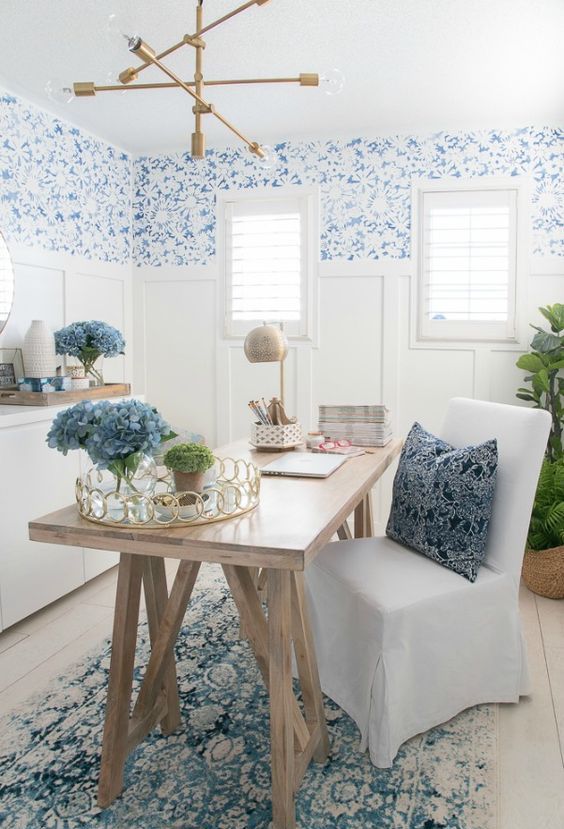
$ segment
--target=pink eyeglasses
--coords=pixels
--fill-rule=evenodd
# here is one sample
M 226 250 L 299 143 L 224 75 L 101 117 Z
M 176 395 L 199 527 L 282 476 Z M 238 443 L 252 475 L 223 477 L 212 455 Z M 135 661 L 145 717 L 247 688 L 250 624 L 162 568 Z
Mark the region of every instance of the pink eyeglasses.
M 331 449 L 348 447 L 352 446 L 351 440 L 343 439 L 344 440 L 326 441 L 318 445 L 318 449 L 324 451 L 331 450 Z

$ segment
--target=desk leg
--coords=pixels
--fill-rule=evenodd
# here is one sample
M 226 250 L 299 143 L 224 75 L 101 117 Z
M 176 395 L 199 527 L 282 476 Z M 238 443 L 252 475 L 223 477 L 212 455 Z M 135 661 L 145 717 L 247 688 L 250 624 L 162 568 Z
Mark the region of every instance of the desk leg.
M 369 490 L 365 497 L 366 506 L 365 504 L 365 525 L 366 537 L 373 537 L 374 535 L 373 513 L 372 506 L 372 490 Z
M 251 568 L 224 564 L 223 569 L 270 696 L 273 809 L 273 829 L 295 829 L 294 792 L 298 789 L 312 757 L 320 762 L 326 759 L 328 748 L 327 731 L 313 645 L 303 590 L 303 575 L 268 569 L 261 572 L 261 581 L 266 573 L 268 585 L 268 623 L 265 617 Z M 291 652 L 292 638 L 296 653 L 306 714 L 305 720 L 293 692 L 291 670 Z
M 121 792 L 123 785 L 123 770 L 126 757 L 145 736 L 160 722 L 166 734 L 178 724 L 179 712 L 173 648 L 198 574 L 200 563 L 183 560 L 180 564 L 169 597 L 167 592 L 164 563 L 147 556 L 121 553 L 116 598 L 108 692 L 97 803 L 102 808 L 109 806 Z M 151 643 L 151 652 L 141 687 L 131 717 L 129 716 L 142 579 L 145 583 Z
M 371 496 L 371 492 L 369 491 L 355 509 L 354 514 L 354 532 L 355 538 L 365 538 L 372 537 L 374 533 L 372 511 Z
M 287 571 L 270 569 L 268 573 L 269 639 L 270 728 L 271 732 L 272 792 L 273 829 L 295 829 L 295 819 L 294 788 L 294 760 L 292 706 L 293 695 L 291 665 L 291 574 Z
M 159 628 L 168 600 L 168 592 L 164 559 L 160 557 L 148 556 L 145 561 L 143 581 L 151 647 L 154 648 L 157 639 Z M 181 720 L 176 671 L 174 660 L 169 660 L 163 683 L 166 694 L 167 711 L 165 716 L 161 721 L 161 728 L 165 735 L 172 733 L 180 724 Z
M 319 732 L 319 740 L 313 753 L 313 760 L 323 763 L 327 760 L 329 749 L 329 739 L 323 704 L 323 700 L 319 677 L 312 633 L 307 608 L 304 585 L 304 573 L 295 571 L 291 573 L 292 603 L 292 622 L 294 649 L 307 723 L 310 733 Z
M 144 556 L 121 553 L 119 567 L 113 630 L 110 669 L 98 794 L 98 803 L 101 808 L 107 807 L 120 793 L 123 787 L 123 769 L 128 750 L 129 709 L 131 695 L 142 577 L 144 564 Z
M 346 520 L 337 530 L 337 534 L 340 541 L 351 540 L 353 537 L 348 524 Z
M 255 587 L 258 586 L 259 572 L 259 568 L 253 567 L 249 567 L 248 570 L 250 576 Z M 240 619 L 239 632 L 239 637 L 241 640 L 245 640 L 249 638 L 245 627 L 245 622 L 242 616 Z

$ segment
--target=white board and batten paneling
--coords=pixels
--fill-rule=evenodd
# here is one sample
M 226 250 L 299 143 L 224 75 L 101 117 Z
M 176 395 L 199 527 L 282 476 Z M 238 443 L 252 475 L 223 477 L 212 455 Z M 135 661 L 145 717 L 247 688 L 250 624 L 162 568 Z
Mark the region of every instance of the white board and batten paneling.
M 114 381 L 130 381 L 133 369 L 133 312 L 131 267 L 129 263 L 123 265 L 87 259 L 79 256 L 33 248 L 11 242 L 9 247 L 15 270 L 15 286 L 14 303 L 8 323 L 0 336 L 0 347 L 20 347 L 32 319 L 44 319 L 53 330 L 75 321 L 82 320 L 101 319 L 118 328 L 124 334 L 127 344 L 125 356 L 106 361 L 104 367 L 105 380 Z
M 43 408 L 0 406 L 0 587 L 0 629 L 4 629 L 77 587 L 115 564 L 118 557 L 112 553 L 32 543 L 28 540 L 27 522 L 71 502 L 81 462 L 79 455 L 71 452 L 66 458 L 45 445 L 46 434 L 58 407 Z M 107 381 L 131 381 L 133 362 L 132 287 L 131 266 L 88 260 L 81 257 L 10 244 L 16 275 L 14 306 L 8 324 L 0 336 L 0 348 L 21 347 L 25 333 L 32 319 L 44 319 L 53 330 L 76 320 L 101 319 L 119 328 L 127 341 L 126 356 L 104 361 L 104 374 Z

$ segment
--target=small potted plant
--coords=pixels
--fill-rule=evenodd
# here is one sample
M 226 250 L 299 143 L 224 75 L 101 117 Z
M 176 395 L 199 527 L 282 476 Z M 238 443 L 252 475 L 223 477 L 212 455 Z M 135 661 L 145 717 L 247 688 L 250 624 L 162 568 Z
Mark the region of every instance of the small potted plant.
M 165 454 L 163 460 L 166 467 L 172 471 L 177 492 L 184 492 L 201 493 L 203 489 L 205 473 L 215 464 L 215 458 L 211 450 L 206 445 L 195 443 L 181 443 L 170 448 Z

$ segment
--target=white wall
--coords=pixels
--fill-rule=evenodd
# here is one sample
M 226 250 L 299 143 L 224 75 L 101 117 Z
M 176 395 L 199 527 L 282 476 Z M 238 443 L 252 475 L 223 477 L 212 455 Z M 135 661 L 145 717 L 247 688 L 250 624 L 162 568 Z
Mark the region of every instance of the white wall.
M 296 413 L 306 430 L 315 427 L 318 403 L 385 402 L 392 411 L 395 433 L 403 436 L 416 419 L 433 432 L 439 429 L 448 399 L 459 395 L 516 404 L 515 392 L 524 375 L 514 366 L 521 349 L 511 345 L 415 346 L 410 329 L 410 282 L 413 277 L 411 260 L 377 262 L 367 260 L 318 263 L 319 344 L 291 346 L 287 364 L 287 397 L 290 411 Z M 211 445 L 249 436 L 250 419 L 246 404 L 251 397 L 272 395 L 277 389 L 278 373 L 276 365 L 250 365 L 243 356 L 243 340 L 226 340 L 217 336 L 222 277 L 217 264 L 198 267 L 143 267 L 134 272 L 134 289 L 139 313 L 136 322 L 138 388 L 144 387 L 148 398 L 176 425 L 203 433 Z M 537 306 L 564 300 L 564 258 L 532 257 L 526 282 L 527 302 L 520 334 L 526 343 L 529 322 L 540 321 Z M 389 485 L 392 475 L 388 475 L 380 509 L 380 519 L 386 514 Z M 143 364 L 142 342 L 147 356 Z
M 15 291 L 14 304 L 7 324 L 0 336 L 0 348 L 22 347 L 23 339 L 32 319 L 45 319 L 53 330 L 80 319 L 102 319 L 121 330 L 128 344 L 125 356 L 104 361 L 104 376 L 106 381 L 128 381 L 133 373 L 133 310 L 131 266 L 92 260 L 76 255 L 54 252 L 10 242 L 9 247 L 15 270 Z

